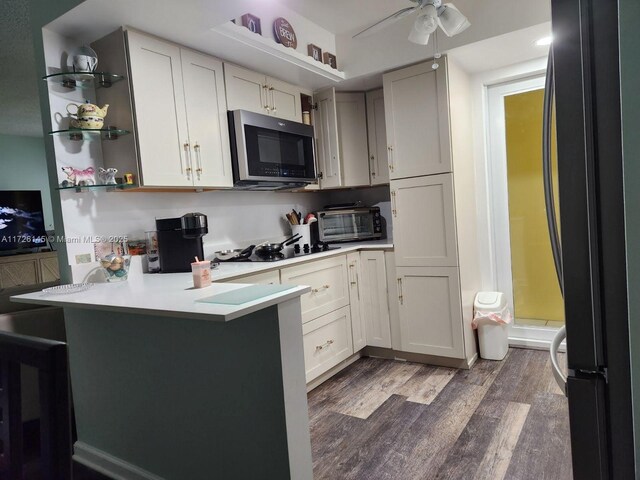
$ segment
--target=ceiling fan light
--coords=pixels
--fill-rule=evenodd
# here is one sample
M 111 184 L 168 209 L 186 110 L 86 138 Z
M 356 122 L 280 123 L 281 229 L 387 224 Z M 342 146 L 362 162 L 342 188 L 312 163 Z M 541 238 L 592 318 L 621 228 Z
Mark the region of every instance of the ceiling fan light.
M 438 23 L 446 35 L 450 37 L 458 34 L 467 29 L 470 25 L 469 21 L 452 3 L 441 6 L 438 13 Z
M 427 13 L 423 14 L 416 18 L 408 39 L 412 42 L 417 44 L 426 45 L 429 40 L 430 34 L 434 32 L 438 25 L 436 18 L 436 11 L 432 4 L 424 8 Z

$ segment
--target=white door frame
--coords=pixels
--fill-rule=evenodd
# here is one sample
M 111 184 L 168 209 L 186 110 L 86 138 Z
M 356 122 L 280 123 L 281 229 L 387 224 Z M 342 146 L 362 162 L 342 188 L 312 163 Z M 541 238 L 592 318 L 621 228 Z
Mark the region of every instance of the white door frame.
M 513 284 L 511 266 L 510 230 L 509 218 L 506 138 L 504 100 L 506 96 L 544 88 L 545 82 L 544 74 L 537 74 L 529 77 L 486 86 L 487 111 L 486 116 L 486 153 L 487 188 L 490 213 L 490 249 L 497 290 L 505 293 L 510 310 L 515 313 L 513 302 Z M 551 327 L 518 325 L 510 324 L 509 337 L 510 345 L 534 348 L 548 349 L 557 329 Z

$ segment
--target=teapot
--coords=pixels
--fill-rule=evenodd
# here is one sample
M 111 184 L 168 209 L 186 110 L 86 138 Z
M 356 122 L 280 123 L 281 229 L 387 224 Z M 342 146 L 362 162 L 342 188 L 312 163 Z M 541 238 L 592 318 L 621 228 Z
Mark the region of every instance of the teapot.
M 88 102 L 83 104 L 78 104 L 72 103 L 68 104 L 66 108 L 68 113 L 73 117 L 70 122 L 70 128 L 91 129 L 102 129 L 104 122 L 104 118 L 107 114 L 109 106 L 107 103 L 102 108 Z M 75 107 L 75 112 L 71 112 L 72 107 Z

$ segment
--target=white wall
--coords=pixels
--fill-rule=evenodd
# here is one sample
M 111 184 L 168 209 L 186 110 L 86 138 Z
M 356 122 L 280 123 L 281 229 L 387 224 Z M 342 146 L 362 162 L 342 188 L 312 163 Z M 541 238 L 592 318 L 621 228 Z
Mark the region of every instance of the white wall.
M 52 209 L 51 194 L 49 186 L 43 137 L 28 137 L 8 135 L 0 135 L 0 165 L 2 165 L 2 174 L 0 178 L 0 190 L 41 190 L 45 225 L 46 229 L 53 229 L 54 225 Z

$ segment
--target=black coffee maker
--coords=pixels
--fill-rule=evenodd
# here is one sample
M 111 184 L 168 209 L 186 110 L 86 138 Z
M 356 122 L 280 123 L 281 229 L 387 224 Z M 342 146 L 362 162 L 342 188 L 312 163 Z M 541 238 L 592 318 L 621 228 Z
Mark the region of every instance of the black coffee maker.
M 162 273 L 191 272 L 191 263 L 195 261 L 195 257 L 203 261 L 204 257 L 202 238 L 208 231 L 207 216 L 201 213 L 189 213 L 177 218 L 156 219 L 156 225 L 160 265 Z

